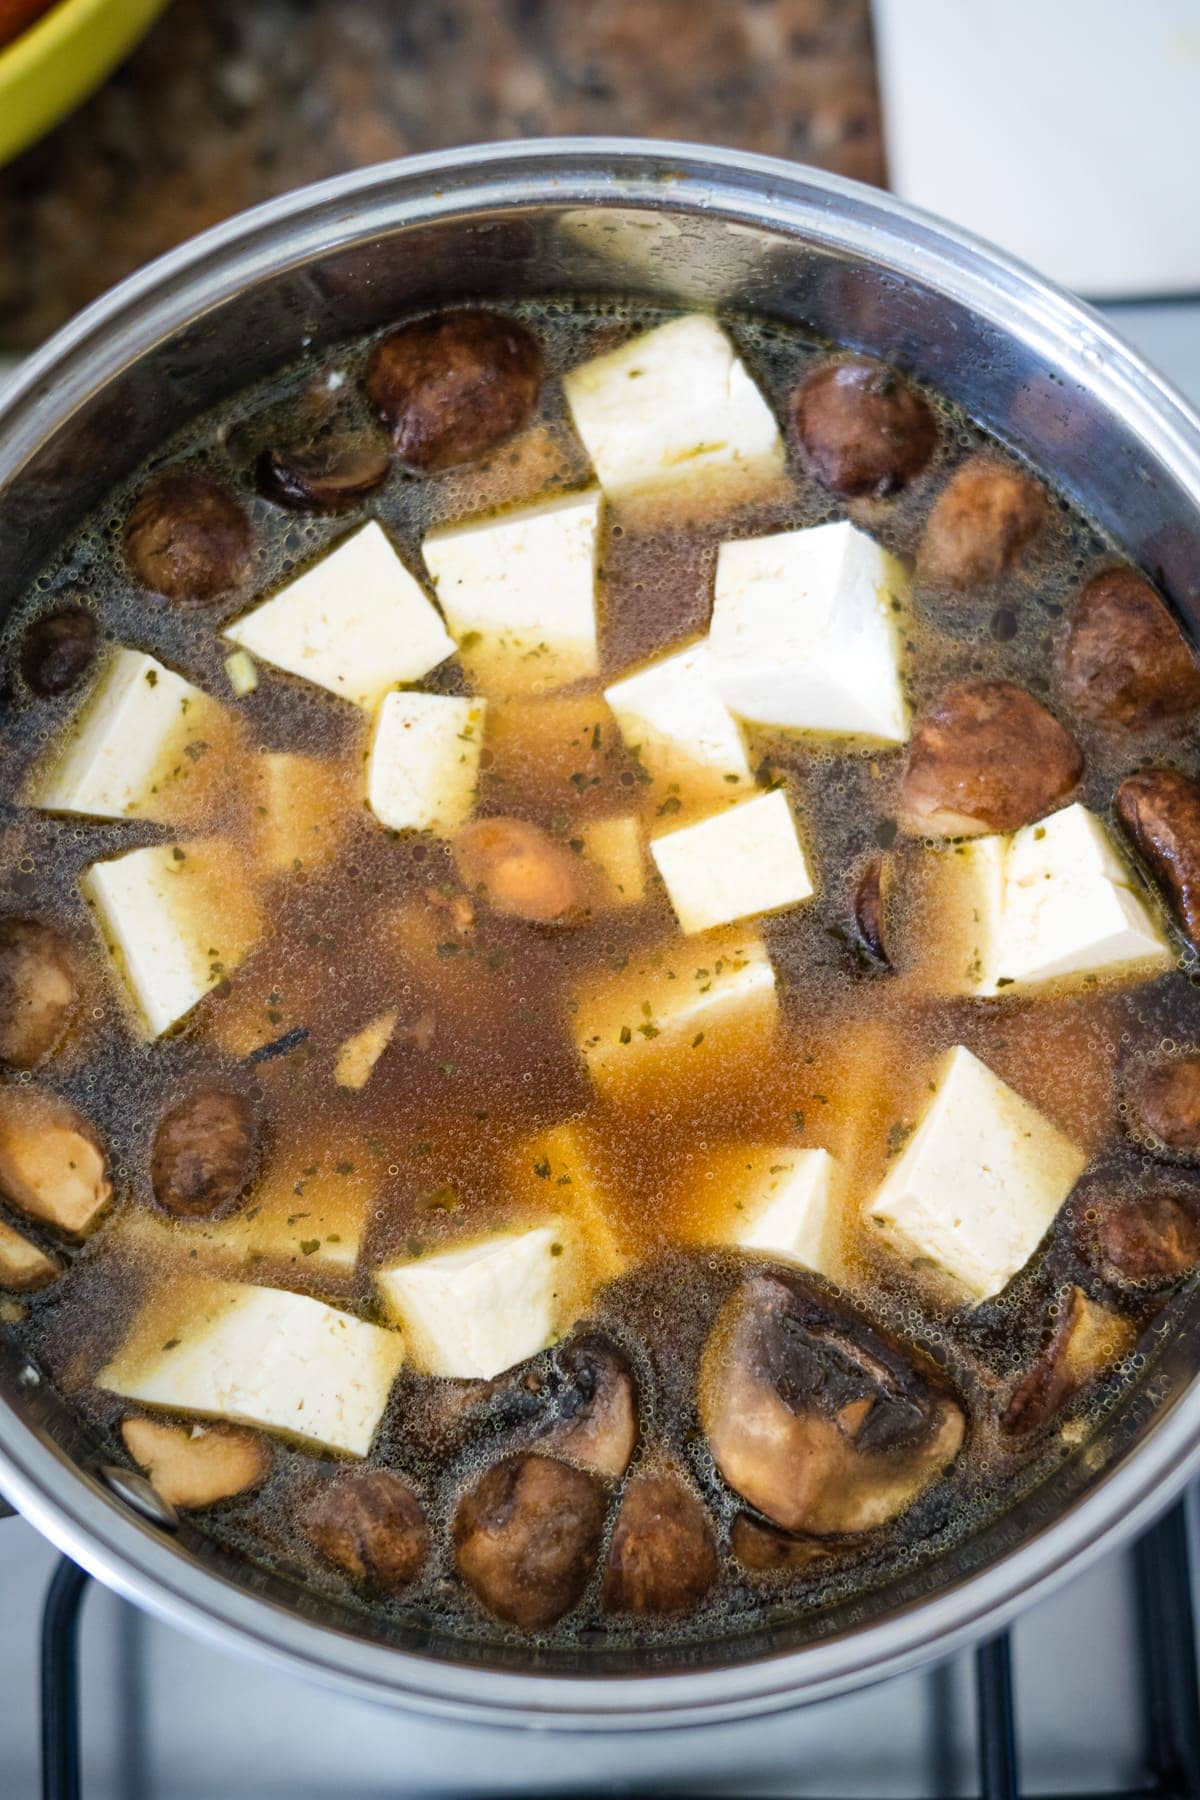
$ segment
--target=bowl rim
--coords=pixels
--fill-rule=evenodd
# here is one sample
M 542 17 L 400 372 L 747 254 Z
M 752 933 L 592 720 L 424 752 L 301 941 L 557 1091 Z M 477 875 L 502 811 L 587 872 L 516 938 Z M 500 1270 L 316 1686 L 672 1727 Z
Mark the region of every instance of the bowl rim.
M 847 248 L 926 283 L 1001 324 L 1019 307 L 1026 339 L 1039 338 L 1057 366 L 1116 406 L 1200 505 L 1200 417 L 1095 312 L 1005 253 L 875 189 L 779 159 L 664 140 L 559 138 L 472 146 L 379 164 L 290 192 L 220 224 L 138 271 L 71 320 L 0 387 L 0 490 L 51 430 L 138 354 L 258 278 L 369 239 L 372 225 L 429 222 L 488 206 L 539 204 L 662 206 L 710 212 Z M 360 1697 L 466 1721 L 565 1730 L 609 1731 L 717 1724 L 824 1699 L 899 1674 L 993 1633 L 1056 1586 L 1149 1526 L 1181 1490 L 1200 1462 L 1200 1378 L 1154 1423 L 1136 1449 L 1052 1522 L 972 1575 L 871 1625 L 845 1630 L 810 1645 L 716 1667 L 665 1674 L 531 1675 L 420 1656 L 323 1625 L 212 1574 L 174 1552 L 6 1406 L 0 1405 L 0 1490 L 45 1537 L 108 1586 L 170 1624 Z

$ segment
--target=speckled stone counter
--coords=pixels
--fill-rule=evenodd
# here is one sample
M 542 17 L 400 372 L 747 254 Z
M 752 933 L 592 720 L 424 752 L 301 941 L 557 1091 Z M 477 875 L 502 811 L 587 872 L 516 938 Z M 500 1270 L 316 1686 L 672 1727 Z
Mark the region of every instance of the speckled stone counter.
M 381 159 L 475 141 L 565 133 L 611 133 L 688 138 L 789 156 L 865 180 L 882 180 L 882 153 L 867 0 L 178 0 L 108 86 L 46 139 L 0 172 L 0 352 L 30 348 L 91 298 L 150 258 L 229 214 L 296 185 Z

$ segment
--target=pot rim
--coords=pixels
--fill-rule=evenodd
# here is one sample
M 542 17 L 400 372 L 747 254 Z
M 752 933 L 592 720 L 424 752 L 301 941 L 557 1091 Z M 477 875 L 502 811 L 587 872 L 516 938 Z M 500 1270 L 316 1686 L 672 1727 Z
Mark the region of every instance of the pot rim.
M 998 324 L 1020 314 L 1022 335 L 1069 377 L 1102 397 L 1200 502 L 1200 421 L 1185 402 L 1087 306 L 982 240 L 871 188 L 778 159 L 675 142 L 613 138 L 554 138 L 460 148 L 381 164 L 301 188 L 228 220 L 143 268 L 80 313 L 26 361 L 0 392 L 0 488 L 71 413 L 138 355 L 256 280 L 368 239 L 378 229 L 524 205 L 625 205 L 707 212 L 847 250 L 937 290 Z M 880 1621 L 800 1648 L 722 1667 L 668 1674 L 575 1676 L 524 1674 L 419 1656 L 308 1620 L 177 1555 L 15 1414 L 0 1404 L 0 1489 L 43 1535 L 105 1584 L 157 1616 L 200 1637 L 357 1695 L 464 1721 L 594 1731 L 681 1727 L 723 1722 L 820 1700 L 903 1672 L 988 1634 L 1154 1521 L 1200 1465 L 1200 1380 L 1194 1380 L 1130 1455 L 1048 1525 L 971 1576 Z

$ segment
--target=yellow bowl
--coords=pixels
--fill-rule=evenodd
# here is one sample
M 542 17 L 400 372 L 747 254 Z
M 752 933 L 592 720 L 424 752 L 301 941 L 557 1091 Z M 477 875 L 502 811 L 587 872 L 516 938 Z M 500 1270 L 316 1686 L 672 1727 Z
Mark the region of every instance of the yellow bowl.
M 61 0 L 0 52 L 0 165 L 35 140 L 98 87 L 164 8 L 168 0 Z

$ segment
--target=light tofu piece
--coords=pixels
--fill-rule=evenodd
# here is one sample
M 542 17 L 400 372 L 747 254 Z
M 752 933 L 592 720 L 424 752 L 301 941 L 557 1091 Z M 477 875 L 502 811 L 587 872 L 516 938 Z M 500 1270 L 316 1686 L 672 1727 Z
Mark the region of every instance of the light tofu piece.
M 79 879 L 82 893 L 95 912 L 106 947 L 150 1036 L 157 1037 L 184 1016 L 242 962 L 261 934 L 261 914 L 234 849 L 222 840 L 208 839 L 177 845 L 152 845 L 90 866 Z
M 583 844 L 583 857 L 597 878 L 596 905 L 603 907 L 620 908 L 641 903 L 645 896 L 645 856 L 643 848 L 641 823 L 635 815 L 623 815 L 594 821 L 578 826 L 578 836 Z
M 451 835 L 469 820 L 475 805 L 484 732 L 485 701 L 448 696 L 398 692 L 386 695 L 376 720 L 367 761 L 367 801 L 379 823 L 393 830 L 413 829 Z
M 403 1327 L 413 1359 L 428 1373 L 455 1378 L 490 1378 L 526 1359 L 555 1340 L 561 1328 L 561 1298 L 572 1278 L 558 1221 L 524 1230 L 497 1234 L 473 1243 L 380 1269 L 375 1279 L 386 1306 Z
M 597 667 L 596 575 L 602 495 L 594 489 L 437 530 L 425 538 L 422 551 L 448 624 L 458 642 L 461 660 L 475 688 L 493 697 L 546 693 L 595 674 Z
M 672 1092 L 681 1097 L 702 1092 L 715 1080 L 726 1084 L 744 1052 L 761 1049 L 773 1035 L 778 1009 L 775 974 L 763 943 L 753 932 L 731 930 L 715 934 L 701 945 L 678 940 L 645 954 L 620 973 L 598 978 L 573 997 L 570 1020 L 576 1046 L 594 1083 L 604 1093 L 652 1105 Z
M 167 823 L 193 811 L 192 792 L 202 786 L 202 766 L 225 722 L 224 709 L 206 693 L 144 652 L 118 647 L 106 659 L 60 750 L 33 778 L 29 802 L 45 810 L 110 819 L 134 817 Z
M 948 1051 L 933 1072 L 933 1096 L 911 1137 L 865 1211 L 896 1255 L 917 1268 L 930 1265 L 963 1297 L 975 1303 L 999 1293 L 1031 1257 L 1083 1170 L 1087 1158 L 1077 1146 L 961 1044 Z
M 329 1451 L 357 1457 L 367 1456 L 405 1352 L 401 1334 L 370 1324 L 312 1298 L 282 1290 L 199 1278 L 176 1283 L 148 1303 L 122 1348 L 96 1379 L 99 1386 L 143 1405 L 277 1431 Z
M 390 1043 L 395 1031 L 399 1014 L 394 1008 L 375 1017 L 364 1027 L 343 1042 L 338 1051 L 334 1067 L 334 1077 L 337 1085 L 352 1091 L 360 1091 L 367 1083 L 377 1063 Z
M 604 492 L 610 499 L 734 503 L 774 491 L 783 480 L 784 450 L 776 420 L 726 334 L 711 317 L 695 314 L 674 320 L 568 372 L 562 384 L 574 425 L 588 452 Z
M 372 521 L 344 539 L 318 561 L 224 631 L 224 636 L 266 663 L 307 680 L 367 710 L 373 710 L 390 688 L 418 681 L 454 652 L 455 646 L 439 614 L 413 575 L 404 566 L 378 522 Z
M 245 650 L 236 650 L 224 659 L 224 667 L 233 692 L 237 698 L 244 698 L 256 691 L 259 684 L 258 672 L 254 661 Z
M 259 865 L 265 873 L 275 875 L 327 865 L 336 853 L 350 810 L 348 787 L 342 768 L 328 759 L 294 752 L 262 752 L 254 759 L 252 803 Z
M 574 1122 L 554 1127 L 518 1145 L 512 1155 L 510 1187 L 518 1202 L 543 1211 L 549 1203 L 559 1215 L 558 1226 L 572 1253 L 572 1268 L 565 1273 L 578 1276 L 577 1312 L 586 1308 L 592 1288 L 621 1274 L 628 1261 L 621 1248 L 615 1206 L 606 1192 L 586 1130 Z
M 709 641 L 713 681 L 725 704 L 739 719 L 791 732 L 901 743 L 908 739 L 909 715 L 900 680 L 898 619 L 908 600 L 908 579 L 903 567 L 871 537 L 846 521 L 726 543 L 719 547 Z
M 25 1292 L 43 1287 L 55 1279 L 60 1271 L 56 1261 L 5 1221 L 0 1220 L 0 1292 Z
M 716 1238 L 736 1247 L 776 1259 L 794 1262 L 830 1279 L 837 1279 L 841 1268 L 841 1210 L 836 1189 L 837 1166 L 827 1150 L 816 1148 L 735 1146 L 709 1159 L 696 1192 L 697 1211 L 717 1217 Z
M 715 688 L 708 641 L 703 639 L 620 679 L 605 690 L 605 696 L 628 746 L 660 788 L 677 793 L 683 803 L 728 803 L 753 789 L 753 774 L 740 729 Z
M 688 935 L 795 905 L 812 896 L 813 886 L 788 799 L 781 789 L 746 800 L 726 811 L 651 840 L 650 848 L 683 931 Z

